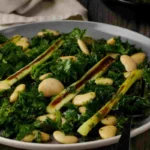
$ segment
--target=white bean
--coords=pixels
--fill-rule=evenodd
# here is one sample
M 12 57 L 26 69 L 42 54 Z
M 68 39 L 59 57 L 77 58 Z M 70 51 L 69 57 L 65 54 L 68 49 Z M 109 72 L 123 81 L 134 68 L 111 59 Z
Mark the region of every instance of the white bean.
M 113 84 L 113 80 L 109 78 L 105 78 L 101 77 L 103 78 L 97 78 L 95 79 L 95 83 L 98 84 L 108 85 L 112 85 Z
M 117 130 L 116 126 L 110 125 L 106 126 L 105 126 L 99 129 L 99 133 L 102 139 L 110 138 L 115 136 L 117 132 Z
M 46 73 L 42 75 L 39 77 L 39 81 L 40 79 L 41 81 L 45 79 L 50 75 L 53 73 Z
M 137 67 L 136 63 L 132 60 L 130 56 L 126 55 L 122 55 L 120 58 L 121 63 L 123 64 L 127 72 L 130 72 L 136 69 Z
M 35 138 L 36 137 L 32 134 L 29 134 L 25 136 L 22 140 L 22 141 L 27 142 L 32 142 Z
M 60 131 L 56 131 L 53 133 L 53 137 L 56 138 L 54 139 L 60 143 L 66 144 L 77 143 L 78 142 L 78 138 L 76 136 L 70 135 L 66 135 Z
M 78 60 L 77 59 L 77 57 L 73 56 L 64 56 L 60 57 L 60 59 L 65 60 L 70 59 L 74 61 Z
M 41 136 L 41 141 L 44 142 L 51 140 L 50 139 L 50 135 L 44 132 L 38 131 L 39 130 L 35 130 L 31 133 L 34 135 L 35 135 L 39 132 Z
M 12 103 L 16 101 L 19 95 L 19 93 L 17 92 L 13 92 L 10 97 L 9 102 Z
M 81 114 L 86 112 L 86 107 L 82 106 L 80 108 L 79 106 L 79 111 Z
M 105 125 L 116 125 L 117 121 L 117 118 L 114 116 L 110 115 L 108 116 L 107 116 L 101 120 L 101 123 Z
M 66 120 L 63 116 L 61 119 L 63 125 L 66 121 Z
M 107 40 L 107 44 L 112 45 L 114 45 L 116 41 L 115 40 L 114 38 L 109 38 L 111 39 Z
M 24 37 L 23 37 L 15 44 L 18 46 L 22 46 L 23 50 L 28 48 L 29 47 L 29 43 L 28 38 Z
M 90 54 L 88 49 L 85 43 L 80 39 L 78 39 L 77 42 L 80 48 L 83 53 L 89 55 Z
M 10 98 L 10 102 L 12 103 L 16 101 L 19 95 L 19 92 L 23 92 L 24 91 L 26 87 L 25 84 L 21 84 L 17 86 L 14 91 L 11 95 Z
M 74 105 L 79 106 L 80 106 L 90 101 L 91 100 L 93 100 L 96 96 L 95 92 L 88 92 L 90 93 L 82 94 L 75 96 L 72 102 Z
M 54 37 L 55 36 L 61 35 L 60 34 L 60 32 L 55 30 L 47 29 L 44 31 L 37 32 L 39 33 L 36 35 L 41 36 L 42 36 L 47 33 L 52 33 Z
M 43 93 L 44 97 L 51 97 L 51 96 L 59 94 L 63 89 L 64 91 L 64 87 L 62 83 L 58 80 L 54 78 L 48 78 L 46 79 L 45 79 L 39 84 L 38 91 Z
M 56 115 L 54 114 L 48 114 L 44 115 L 37 117 L 37 120 L 42 121 L 42 122 L 46 120 L 48 118 L 53 119 L 51 120 L 55 120 L 56 119 Z
M 132 55 L 131 56 L 132 59 L 137 65 L 143 62 L 146 57 L 146 54 L 142 52 L 138 52 L 140 53 L 136 53 Z
M 20 92 L 24 91 L 26 87 L 25 84 L 21 84 L 19 85 L 15 88 L 14 92 Z

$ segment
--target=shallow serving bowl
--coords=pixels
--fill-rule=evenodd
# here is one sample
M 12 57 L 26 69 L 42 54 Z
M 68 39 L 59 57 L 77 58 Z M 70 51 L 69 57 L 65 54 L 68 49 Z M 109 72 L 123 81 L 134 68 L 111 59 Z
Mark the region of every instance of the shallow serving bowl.
M 147 55 L 150 59 L 150 39 L 144 36 L 132 31 L 118 27 L 110 25 L 99 23 L 90 22 L 76 21 L 55 21 L 53 22 L 46 22 L 36 23 L 24 25 L 17 26 L 2 30 L 0 32 L 1 33 L 9 37 L 13 36 L 15 34 L 19 34 L 24 36 L 31 37 L 35 35 L 39 30 L 44 29 L 55 29 L 60 31 L 61 32 L 68 32 L 72 30 L 73 28 L 78 27 L 82 29 L 87 29 L 87 34 L 92 37 L 96 39 L 100 38 L 104 38 L 108 39 L 114 36 L 121 36 L 123 40 L 127 40 L 131 43 L 136 45 L 137 47 L 141 47 L 147 54 Z M 115 136 L 115 137 L 103 140 L 98 140 L 87 142 L 72 144 L 68 144 L 48 143 L 40 143 L 42 144 L 34 143 L 27 143 L 0 137 L 0 144 L 2 144 L 14 147 L 27 149 L 46 150 L 60 150 L 87 149 L 105 146 L 108 145 L 118 142 L 120 136 Z M 134 129 L 132 130 L 131 135 L 133 137 L 144 132 L 149 129 L 150 129 L 150 117 L 148 117 L 148 118 L 140 122 L 138 126 Z

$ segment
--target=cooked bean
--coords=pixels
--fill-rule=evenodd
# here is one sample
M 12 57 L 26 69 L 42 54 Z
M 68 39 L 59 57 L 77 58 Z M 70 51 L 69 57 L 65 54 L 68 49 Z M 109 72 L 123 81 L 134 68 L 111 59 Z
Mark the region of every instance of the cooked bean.
M 60 34 L 60 32 L 55 30 L 47 29 L 44 31 L 40 31 L 38 34 L 38 36 L 44 36 L 44 34 L 50 33 L 54 35 L 52 36 L 59 36 Z
M 126 55 L 122 55 L 120 58 L 121 63 L 123 64 L 127 72 L 129 72 L 135 70 L 137 67 L 136 63 L 132 60 L 130 56 Z
M 11 103 L 16 101 L 19 95 L 19 91 L 20 92 L 24 91 L 26 87 L 25 84 L 21 84 L 17 86 L 14 91 L 11 95 L 10 97 L 10 101 Z
M 91 100 L 93 100 L 96 96 L 95 92 L 88 92 L 90 93 L 82 94 L 78 95 L 74 97 L 73 101 L 72 101 L 74 105 L 79 106 L 80 106 L 86 103 Z
M 23 50 L 28 48 L 29 46 L 29 42 L 28 38 L 24 37 L 23 37 L 15 44 L 18 46 L 22 46 Z
M 56 119 L 56 115 L 54 114 L 48 114 L 44 115 L 37 117 L 37 120 L 42 121 L 42 122 L 46 120 L 48 118 L 53 119 L 51 120 L 55 120 Z
M 22 140 L 22 141 L 27 142 L 32 142 L 35 138 L 36 137 L 32 134 L 29 134 L 25 136 Z
M 10 97 L 9 102 L 12 103 L 16 101 L 19 95 L 19 93 L 17 92 L 13 92 Z
M 78 138 L 76 136 L 70 135 L 66 135 L 60 131 L 56 131 L 53 133 L 53 137 L 56 138 L 54 139 L 60 143 L 66 144 L 77 143 L 78 142 Z
M 45 79 L 39 84 L 38 91 L 44 93 L 42 94 L 46 97 L 51 97 L 51 96 L 59 94 L 64 88 L 63 84 L 58 80 L 54 78 L 49 78 Z
M 109 38 L 111 39 L 107 40 L 107 44 L 112 45 L 114 45 L 116 41 L 115 40 L 114 38 Z
M 50 75 L 53 73 L 46 73 L 42 75 L 39 77 L 39 81 L 40 79 L 41 81 L 45 79 Z
M 86 112 L 86 107 L 82 106 L 80 108 L 79 106 L 79 111 L 81 114 Z
M 108 85 L 112 85 L 113 84 L 113 80 L 109 78 L 97 78 L 96 80 L 95 78 L 95 83 L 98 84 Z
M 114 116 L 110 115 L 108 116 L 107 116 L 101 120 L 101 123 L 105 125 L 115 125 L 117 122 L 117 118 Z
M 31 133 L 34 135 L 38 133 L 39 132 L 41 136 L 41 140 L 42 142 L 46 142 L 50 140 L 50 135 L 44 132 L 39 131 L 35 130 Z
M 134 61 L 137 65 L 143 62 L 146 57 L 146 54 L 142 52 L 138 52 L 140 53 L 136 53 L 132 55 L 131 56 L 132 60 L 134 60 Z
M 80 48 L 83 53 L 89 55 L 90 54 L 88 49 L 85 43 L 80 39 L 78 39 L 77 42 Z
M 74 61 L 78 60 L 77 59 L 77 57 L 73 56 L 64 56 L 60 57 L 63 61 L 64 60 L 70 59 Z
M 26 87 L 25 84 L 21 84 L 19 85 L 15 88 L 14 92 L 20 92 L 24 91 Z
M 106 139 L 107 138 L 114 137 L 116 135 L 117 131 L 117 130 L 116 126 L 110 125 L 106 126 L 105 126 L 99 129 L 99 133 L 101 137 L 101 138 Z

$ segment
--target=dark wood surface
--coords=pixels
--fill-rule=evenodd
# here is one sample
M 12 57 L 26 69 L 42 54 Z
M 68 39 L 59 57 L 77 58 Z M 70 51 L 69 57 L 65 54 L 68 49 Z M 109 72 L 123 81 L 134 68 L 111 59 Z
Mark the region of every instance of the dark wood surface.
M 112 0 L 104 0 L 105 1 L 105 5 L 102 1 L 102 0 L 80 0 L 83 5 L 88 9 L 88 15 L 89 21 L 101 22 L 104 23 L 111 24 L 130 29 L 131 30 L 135 31 L 144 35 L 150 37 L 150 21 L 149 16 L 150 12 L 150 8 L 144 8 L 143 10 L 139 7 L 130 6 L 124 5 L 118 3 L 110 2 Z M 149 130 L 145 132 L 133 138 L 132 137 L 131 144 L 132 150 L 150 150 L 150 130 Z M 94 149 L 97 150 L 115 150 L 116 146 L 117 145 L 112 145 L 101 148 Z M 8 146 L 1 146 L 0 150 L 19 150 L 19 149 L 7 147 Z

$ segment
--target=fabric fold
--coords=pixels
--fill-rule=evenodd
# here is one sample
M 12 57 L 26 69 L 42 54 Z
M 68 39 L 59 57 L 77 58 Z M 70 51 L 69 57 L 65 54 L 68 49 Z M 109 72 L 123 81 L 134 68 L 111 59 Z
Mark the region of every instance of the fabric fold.
M 83 20 L 87 20 L 87 10 L 81 5 L 79 1 L 75 0 L 4 0 L 6 1 L 0 0 L 0 25 L 18 24 L 23 23 L 35 22 L 44 21 L 50 21 L 66 19 L 72 17 L 70 16 L 75 16 L 79 15 L 81 16 Z

